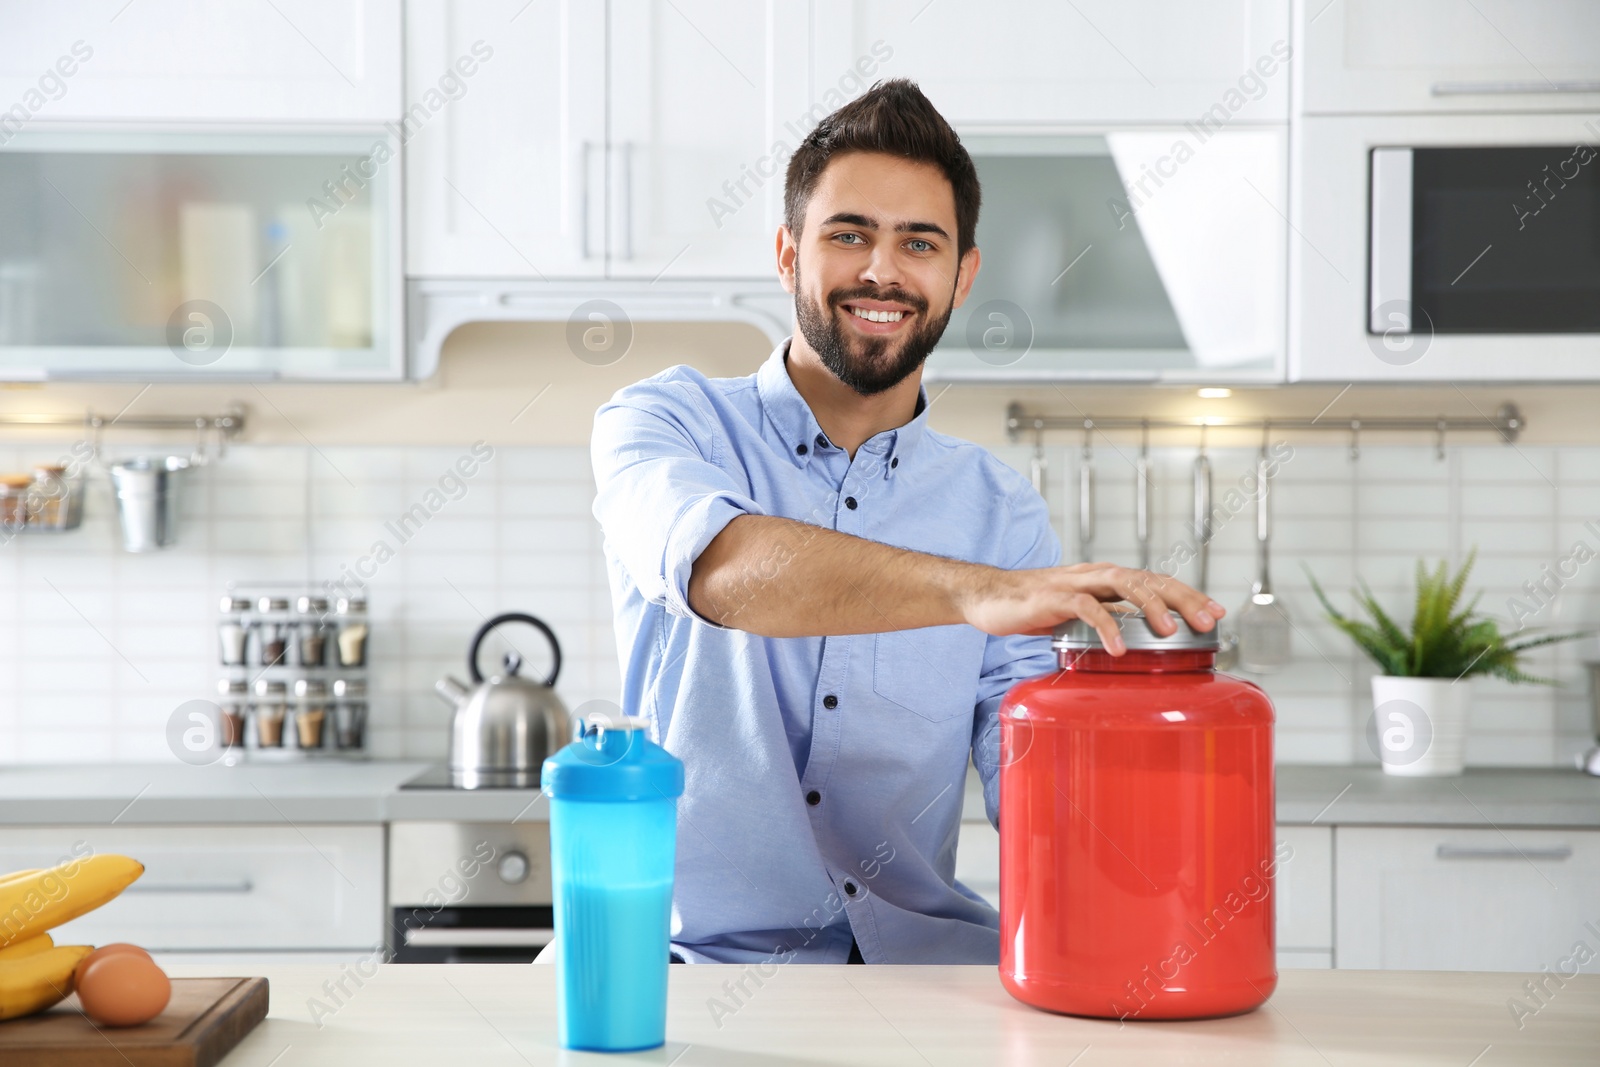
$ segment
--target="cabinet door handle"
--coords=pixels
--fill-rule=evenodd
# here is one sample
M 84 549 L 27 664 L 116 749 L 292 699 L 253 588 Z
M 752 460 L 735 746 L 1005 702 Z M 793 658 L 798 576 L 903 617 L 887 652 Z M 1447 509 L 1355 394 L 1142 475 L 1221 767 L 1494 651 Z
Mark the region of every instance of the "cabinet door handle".
M 1567 80 L 1559 81 L 1527 80 L 1529 81 L 1436 82 L 1431 85 L 1431 93 L 1435 96 L 1553 94 L 1585 94 L 1600 93 L 1600 80 Z
M 1455 846 L 1442 844 L 1437 847 L 1436 856 L 1440 860 L 1459 859 L 1525 859 L 1566 860 L 1572 855 L 1572 848 L 1568 846 L 1517 848 Z
M 584 260 L 591 259 L 591 250 L 589 238 L 590 226 L 590 159 L 592 142 L 586 140 L 581 143 L 580 154 L 579 197 L 578 225 L 580 257 Z
M 634 259 L 632 177 L 633 142 L 622 142 L 621 149 L 621 167 L 622 187 L 619 195 L 623 216 L 620 226 L 624 243 L 622 256 L 624 260 L 630 261 Z
M 207 883 L 203 882 L 147 883 L 136 883 L 126 888 L 123 892 L 136 894 L 171 893 L 206 894 L 247 894 L 253 891 L 253 884 L 248 878 L 232 882 Z

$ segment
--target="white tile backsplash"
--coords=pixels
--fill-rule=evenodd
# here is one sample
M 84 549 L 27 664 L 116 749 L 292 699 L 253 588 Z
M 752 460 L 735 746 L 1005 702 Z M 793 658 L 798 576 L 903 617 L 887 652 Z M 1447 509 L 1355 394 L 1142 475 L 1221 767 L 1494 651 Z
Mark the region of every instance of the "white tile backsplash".
M 136 557 L 120 551 L 109 492 L 94 484 L 83 528 L 63 535 L 29 534 L 0 547 L 0 762 L 166 759 L 165 720 L 180 703 L 213 693 L 216 601 L 230 581 L 321 582 L 365 570 L 372 610 L 370 751 L 378 757 L 439 758 L 446 752 L 448 709 L 431 691 L 439 675 L 465 676 L 466 641 L 486 615 L 520 609 L 547 619 L 563 642 L 564 663 L 558 689 L 569 706 L 617 697 L 620 680 L 587 451 L 580 447 L 500 447 L 468 477 L 440 486 L 469 448 L 240 446 L 186 484 L 179 545 L 164 552 Z M 1509 601 L 1566 555 L 1579 537 L 1600 552 L 1600 482 L 1600 449 L 1455 446 L 1439 461 L 1430 446 L 1362 446 L 1358 460 L 1342 444 L 1297 446 L 1273 484 L 1273 580 L 1294 628 L 1295 662 L 1278 674 L 1259 679 L 1278 709 L 1277 758 L 1293 762 L 1376 763 L 1364 740 L 1373 669 L 1322 616 L 1303 567 L 1346 609 L 1356 576 L 1404 616 L 1417 556 L 1459 558 L 1476 543 L 1480 552 L 1472 586 L 1486 589 L 1481 608 L 1508 620 Z M 1469 762 L 1524 765 L 1567 764 L 1591 742 L 1583 651 L 1600 652 L 1599 642 L 1542 651 L 1530 663 L 1567 684 L 1562 690 L 1476 679 Z M 1099 488 L 1094 558 L 1134 563 L 1132 450 L 1099 448 L 1092 456 Z M 1191 450 L 1156 448 L 1152 556 L 1158 562 L 1189 541 Z M 1254 503 L 1246 499 L 1218 528 L 1210 562 L 1210 592 L 1237 613 L 1256 570 Z M 1566 628 L 1600 623 L 1599 560 L 1582 567 L 1528 623 Z M 1078 446 L 1049 446 L 1046 498 L 1070 562 L 1076 558 Z M 1218 504 L 1253 472 L 1254 449 L 1210 449 Z M 1032 449 L 1003 446 L 995 453 L 1025 473 Z M 14 448 L 13 468 L 53 450 Z M 529 646 L 529 671 L 548 669 L 547 653 Z M 380 541 L 393 557 L 376 565 L 372 554 Z M 487 648 L 483 664 L 496 663 L 504 648 Z M 1193 561 L 1178 576 L 1198 580 Z

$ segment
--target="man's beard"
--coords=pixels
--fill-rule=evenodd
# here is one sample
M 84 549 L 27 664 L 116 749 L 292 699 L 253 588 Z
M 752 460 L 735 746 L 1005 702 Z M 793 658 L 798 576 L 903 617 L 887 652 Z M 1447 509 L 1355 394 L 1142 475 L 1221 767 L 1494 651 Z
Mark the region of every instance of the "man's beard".
M 828 312 L 804 295 L 797 262 L 795 269 L 795 303 L 797 320 L 803 337 L 825 365 L 841 382 L 862 396 L 872 396 L 891 389 L 919 369 L 942 336 L 953 309 L 953 301 L 940 318 L 927 320 L 928 301 L 896 288 L 880 291 L 869 286 L 836 291 L 828 295 Z M 915 310 L 918 324 L 904 339 L 884 337 L 855 337 L 853 350 L 842 317 L 852 314 L 842 306 L 855 300 L 875 300 L 902 304 Z M 890 345 L 899 343 L 898 351 L 890 351 Z

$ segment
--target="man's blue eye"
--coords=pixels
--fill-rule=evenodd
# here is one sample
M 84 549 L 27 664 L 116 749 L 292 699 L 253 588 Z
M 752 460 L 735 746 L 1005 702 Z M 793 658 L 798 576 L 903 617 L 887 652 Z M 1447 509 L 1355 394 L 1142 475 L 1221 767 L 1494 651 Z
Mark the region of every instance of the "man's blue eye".
M 914 246 L 913 251 L 930 251 L 932 247 L 931 243 L 925 240 L 919 239 L 914 239 L 909 243 Z
M 837 238 L 843 239 L 860 240 L 860 235 L 848 232 L 847 232 L 836 235 Z

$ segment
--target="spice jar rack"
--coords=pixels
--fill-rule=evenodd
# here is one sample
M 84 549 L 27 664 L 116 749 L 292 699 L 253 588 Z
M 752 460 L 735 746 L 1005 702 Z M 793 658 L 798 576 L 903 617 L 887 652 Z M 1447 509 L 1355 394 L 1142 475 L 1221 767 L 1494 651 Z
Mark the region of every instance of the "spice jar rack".
M 288 759 L 318 757 L 361 758 L 367 757 L 369 628 L 366 593 L 332 597 L 279 583 L 232 583 L 220 602 L 217 655 L 223 673 L 218 682 L 223 737 L 229 745 L 251 759 Z

